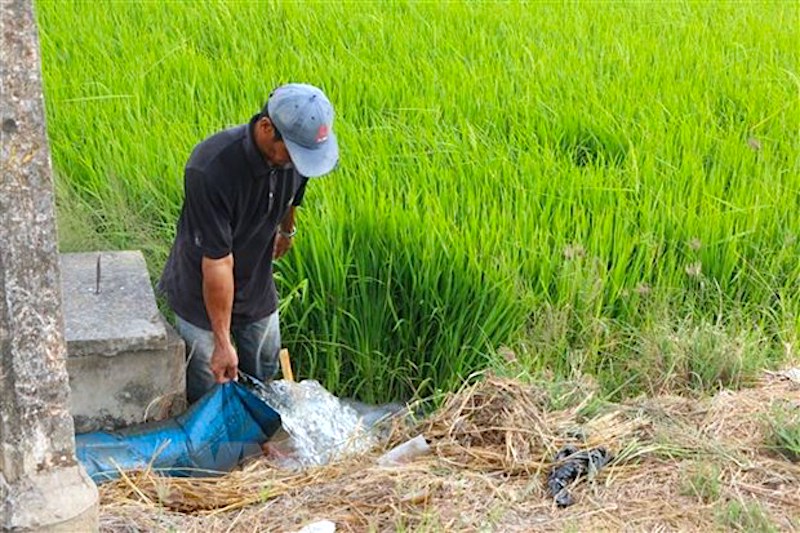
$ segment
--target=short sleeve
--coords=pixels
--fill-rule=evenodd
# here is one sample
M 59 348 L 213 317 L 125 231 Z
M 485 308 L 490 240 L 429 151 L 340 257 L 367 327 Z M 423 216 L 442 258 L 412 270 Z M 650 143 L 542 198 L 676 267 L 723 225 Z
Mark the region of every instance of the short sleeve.
M 308 183 L 308 178 L 300 176 L 301 183 L 294 195 L 294 198 L 291 204 L 296 207 L 302 205 L 307 183 Z
M 205 173 L 188 167 L 185 172 L 185 189 L 184 212 L 192 246 L 199 248 L 203 255 L 212 259 L 219 259 L 231 253 L 233 240 L 232 235 L 232 210 L 230 199 L 215 181 Z

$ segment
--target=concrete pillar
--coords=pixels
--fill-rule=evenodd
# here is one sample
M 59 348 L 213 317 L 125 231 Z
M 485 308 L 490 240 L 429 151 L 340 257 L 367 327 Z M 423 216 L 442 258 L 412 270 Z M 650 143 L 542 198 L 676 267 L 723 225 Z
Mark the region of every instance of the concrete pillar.
M 65 366 L 65 346 L 51 168 L 45 129 L 38 38 L 31 0 L 0 0 L 0 529 L 14 531 L 91 531 L 97 529 L 97 489 L 75 460 L 73 425 L 68 409 L 69 388 Z

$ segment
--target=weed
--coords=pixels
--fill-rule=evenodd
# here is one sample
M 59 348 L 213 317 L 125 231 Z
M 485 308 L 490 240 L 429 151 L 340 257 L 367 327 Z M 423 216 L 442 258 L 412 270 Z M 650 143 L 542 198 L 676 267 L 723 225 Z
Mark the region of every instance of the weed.
M 776 451 L 789 460 L 795 462 L 800 461 L 800 406 L 786 403 L 775 403 L 766 417 L 767 432 L 767 446 L 771 449 Z
M 693 466 L 687 474 L 682 491 L 684 495 L 694 497 L 706 504 L 714 502 L 719 499 L 721 492 L 721 483 L 719 466 L 713 463 L 709 464 L 701 463 L 694 463 Z
M 777 527 L 773 524 L 768 515 L 757 501 L 745 502 L 736 500 L 732 500 L 726 504 L 717 505 L 717 521 L 725 530 L 770 533 L 778 531 Z

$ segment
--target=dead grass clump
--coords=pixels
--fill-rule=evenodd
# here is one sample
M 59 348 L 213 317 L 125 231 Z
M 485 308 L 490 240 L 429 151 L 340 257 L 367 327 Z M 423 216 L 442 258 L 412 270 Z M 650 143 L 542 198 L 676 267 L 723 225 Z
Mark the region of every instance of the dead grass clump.
M 102 486 L 100 503 L 107 504 L 140 503 L 156 506 L 176 512 L 189 513 L 208 511 L 224 512 L 260 502 L 287 492 L 292 488 L 307 481 L 308 474 L 287 475 L 272 479 L 264 477 L 263 464 L 253 461 L 240 469 L 220 477 L 164 477 L 150 470 L 123 474 L 121 478 Z
M 487 471 L 502 471 L 510 474 L 522 471 L 528 472 L 538 470 L 551 440 L 551 423 L 543 407 L 547 405 L 547 396 L 542 389 L 507 379 L 490 376 L 486 379 L 464 388 L 448 398 L 442 408 L 414 431 L 424 435 L 439 455 L 463 467 Z
M 433 454 L 390 469 L 376 464 L 380 449 L 348 461 L 300 472 L 280 471 L 262 457 L 225 476 L 214 478 L 162 478 L 151 472 L 134 473 L 102 486 L 102 529 L 112 531 L 173 530 L 208 533 L 219 531 L 295 531 L 314 520 L 327 519 L 336 523 L 338 531 L 457 531 L 668 530 L 728 529 L 740 517 L 760 518 L 755 512 L 740 512 L 737 502 L 755 502 L 777 529 L 800 529 L 796 511 L 800 506 L 800 467 L 766 447 L 764 417 L 776 400 L 794 404 L 800 400 L 797 383 L 769 375 L 753 389 L 721 393 L 709 399 L 656 398 L 586 409 L 591 397 L 568 409 L 554 410 L 546 388 L 490 375 L 449 396 L 440 410 L 414 427 L 395 427 L 388 446 L 421 434 L 430 442 Z M 604 445 L 616 459 L 588 483 L 584 481 L 570 489 L 578 503 L 565 509 L 556 508 L 544 485 L 554 452 L 567 443 L 583 449 Z
M 546 407 L 552 403 L 548 390 L 543 387 L 491 375 L 480 381 L 465 387 L 447 399 L 441 409 L 410 432 L 425 435 L 438 456 L 455 466 L 481 472 L 498 473 L 505 475 L 538 474 L 550 466 L 555 453 L 566 444 L 573 444 L 581 448 L 603 446 L 614 454 L 638 441 L 638 435 L 648 423 L 644 417 L 630 416 L 619 411 L 604 413 L 598 412 L 594 418 L 581 423 L 579 414 L 592 398 L 590 393 L 582 402 L 568 409 L 548 411 Z M 401 433 L 404 439 L 412 433 Z

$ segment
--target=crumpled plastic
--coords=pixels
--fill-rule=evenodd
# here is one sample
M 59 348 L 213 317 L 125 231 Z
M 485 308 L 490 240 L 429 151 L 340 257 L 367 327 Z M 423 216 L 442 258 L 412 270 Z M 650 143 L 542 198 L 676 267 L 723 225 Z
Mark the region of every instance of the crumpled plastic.
M 569 445 L 564 447 L 555 455 L 554 460 L 557 464 L 548 475 L 547 486 L 557 506 L 563 508 L 571 505 L 576 502 L 567 488 L 582 476 L 593 476 L 614 458 L 604 447 L 599 447 L 589 450 L 580 451 L 577 447 Z
M 136 426 L 113 432 L 94 432 L 76 436 L 76 457 L 96 483 L 118 478 L 121 471 L 150 469 L 169 476 L 208 476 L 230 471 L 245 459 L 262 453 L 262 446 L 281 426 L 280 416 L 271 406 L 237 381 L 217 385 L 180 416 L 164 421 Z

